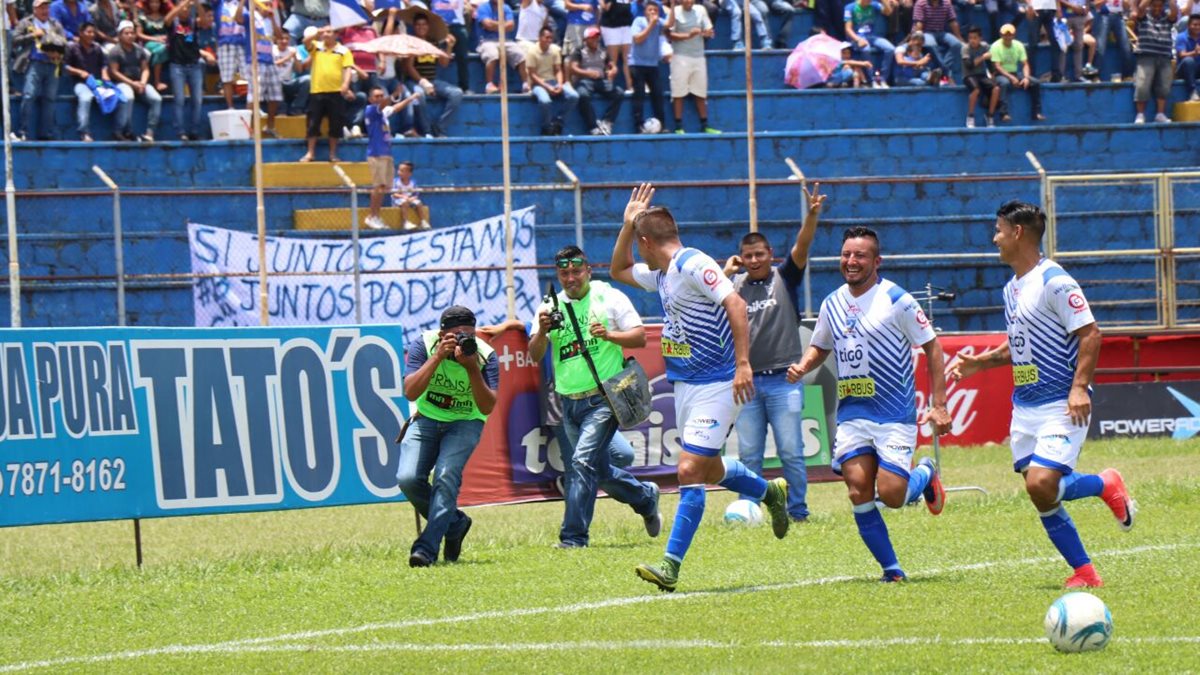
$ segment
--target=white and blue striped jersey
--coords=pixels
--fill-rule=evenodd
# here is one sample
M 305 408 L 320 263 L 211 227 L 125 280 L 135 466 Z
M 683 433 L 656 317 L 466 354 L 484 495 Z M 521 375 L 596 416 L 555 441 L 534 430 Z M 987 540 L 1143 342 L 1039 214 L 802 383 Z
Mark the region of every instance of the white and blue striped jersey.
M 644 289 L 658 291 L 664 312 L 664 322 L 661 343 L 668 381 L 701 384 L 723 381 L 732 382 L 735 370 L 734 344 L 727 314 L 721 303 L 734 291 L 733 285 L 711 257 L 693 248 L 681 248 L 676 252 L 665 270 L 652 270 L 644 263 L 635 264 L 632 270 L 633 279 Z
M 860 419 L 882 424 L 891 423 L 916 424 L 913 346 L 925 345 L 936 337 L 931 325 L 918 303 L 904 289 L 881 277 L 877 284 L 861 296 L 854 297 L 845 284 L 822 302 L 811 345 L 834 353 L 838 375 L 838 397 L 837 422 Z
M 1073 382 L 1078 356 L 1078 338 L 1073 332 L 1096 321 L 1079 285 L 1062 267 L 1052 260 L 1042 259 L 1035 268 L 1020 278 L 1013 277 L 1004 288 L 1005 312 L 1014 383 L 1013 404 L 1019 406 L 1035 406 L 1067 399 Z

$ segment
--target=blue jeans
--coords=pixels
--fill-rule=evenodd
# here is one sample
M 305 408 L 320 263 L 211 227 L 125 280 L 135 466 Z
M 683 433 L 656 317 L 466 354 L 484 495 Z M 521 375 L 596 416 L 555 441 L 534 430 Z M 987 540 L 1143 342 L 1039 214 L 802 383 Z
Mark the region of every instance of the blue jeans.
M 283 24 L 283 29 L 290 34 L 293 44 L 300 45 L 303 41 L 303 33 L 306 28 L 310 26 L 320 28 L 329 24 L 328 17 L 314 19 L 297 13 L 292 13 Z
M 132 133 L 131 125 L 133 112 L 133 106 L 135 99 L 140 99 L 147 107 L 147 132 L 153 133 L 158 124 L 161 112 L 162 98 L 156 89 L 150 84 L 146 85 L 141 95 L 136 96 L 132 88 L 123 82 L 117 85 L 126 98 L 125 102 L 121 103 L 116 112 L 117 117 L 113 131 L 122 131 L 128 133 Z
M 770 13 L 782 17 L 779 29 L 771 43 L 772 48 L 786 48 L 789 43 L 791 21 L 799 10 L 790 2 L 786 0 L 750 0 L 752 6 L 765 19 Z M 764 41 L 763 48 L 768 46 Z
M 862 37 L 869 45 L 864 49 L 855 45 L 854 50 L 855 60 L 869 60 L 876 65 L 882 79 L 886 83 L 890 83 L 893 66 L 895 62 L 895 55 L 896 47 L 884 37 L 876 35 L 863 35 Z
M 461 485 L 463 469 L 479 441 L 484 423 L 478 420 L 463 420 L 451 422 L 442 422 L 419 416 L 410 426 L 402 443 L 397 477 L 400 489 L 421 515 L 427 519 L 427 525 L 412 547 L 413 552 L 420 551 L 433 562 L 437 559 L 443 538 L 448 535 L 459 536 L 466 524 L 466 516 L 457 507 L 457 500 Z M 433 475 L 432 485 L 428 482 L 432 471 Z
M 77 130 L 81 137 L 84 134 L 90 134 L 90 113 L 92 104 L 94 101 L 94 95 L 91 89 L 85 83 L 77 82 L 74 86 L 74 93 L 77 98 Z
M 723 0 L 722 8 L 731 15 L 730 37 L 734 49 L 743 49 L 743 9 L 741 0 Z M 762 48 L 766 48 L 769 44 L 769 35 L 763 15 L 755 5 L 750 4 L 750 16 L 753 29 L 758 38 Z
M 773 375 L 755 375 L 753 379 L 755 393 L 753 398 L 743 407 L 735 423 L 738 440 L 738 457 L 749 470 L 761 476 L 768 423 L 771 428 L 784 476 L 789 485 L 787 511 L 792 518 L 808 518 L 809 512 L 806 501 L 807 479 L 802 432 L 803 384 L 788 384 L 784 371 Z M 755 499 L 751 496 L 741 495 L 745 499 Z
M 57 94 L 59 85 L 56 65 L 47 61 L 31 61 L 25 75 L 21 111 L 22 129 L 29 140 L 53 138 L 53 124 L 54 98 Z
M 1128 34 L 1124 26 L 1124 16 L 1120 14 L 1098 14 L 1093 19 L 1093 31 L 1096 42 L 1097 60 L 1102 64 L 1104 55 L 1106 51 L 1110 31 L 1117 38 L 1117 42 L 1122 54 L 1120 73 L 1124 78 L 1132 75 L 1134 62 L 1132 50 Z
M 563 83 L 562 88 L 561 100 L 563 105 L 560 113 L 556 116 L 553 111 L 553 98 L 547 90 L 541 86 L 534 86 L 531 91 L 539 106 L 543 131 L 556 121 L 561 124 L 564 118 L 574 110 L 578 103 L 579 98 L 577 93 L 569 83 Z M 553 86 L 557 84 L 554 80 L 546 80 L 547 84 Z
M 1177 67 L 1177 74 L 1184 80 L 1186 87 L 1186 92 L 1189 97 L 1193 93 L 1200 92 L 1196 87 L 1197 61 L 1197 57 L 1187 57 L 1179 60 Z
M 282 83 L 285 102 L 285 115 L 306 115 L 312 77 L 308 74 L 299 74 L 292 81 Z
M 617 422 L 603 397 L 597 395 L 578 400 L 563 398 L 563 428 L 569 442 L 574 449 L 571 459 L 571 478 L 567 483 L 566 507 L 559 539 L 564 543 L 581 546 L 588 545 L 588 534 L 594 511 L 597 488 L 601 488 L 618 502 L 630 505 L 641 516 L 652 515 L 657 507 L 654 490 L 649 483 L 642 483 L 625 470 L 613 466 L 610 460 L 610 446 L 617 429 Z
M 200 134 L 201 127 L 204 66 L 203 61 L 192 64 L 170 63 L 170 77 L 174 111 L 174 119 L 177 131 L 181 134 L 185 133 L 194 138 Z M 185 121 L 185 106 L 190 102 L 191 110 Z M 189 91 L 185 101 L 185 83 Z
M 592 101 L 593 96 L 607 100 L 608 104 L 601 119 L 614 124 L 624 99 L 624 90 L 606 78 L 593 79 L 583 78 L 576 83 L 576 89 L 580 97 L 579 108 L 584 121 L 585 128 L 589 131 L 597 126 L 597 119 Z
M 925 32 L 925 45 L 934 51 L 936 57 L 947 75 L 953 83 L 958 84 L 962 82 L 962 51 L 963 43 L 950 32 L 944 31 L 940 32 Z
M 416 128 L 421 135 L 429 133 L 439 137 L 445 135 L 447 126 L 457 111 L 462 101 L 464 93 L 460 87 L 454 86 L 441 79 L 436 79 L 431 82 L 434 88 L 434 98 L 445 102 L 442 111 L 436 122 L 430 123 L 431 112 L 429 108 L 430 100 L 425 91 L 418 83 L 409 81 L 409 90 L 417 93 L 419 97 L 414 103 L 415 107 L 414 111 Z

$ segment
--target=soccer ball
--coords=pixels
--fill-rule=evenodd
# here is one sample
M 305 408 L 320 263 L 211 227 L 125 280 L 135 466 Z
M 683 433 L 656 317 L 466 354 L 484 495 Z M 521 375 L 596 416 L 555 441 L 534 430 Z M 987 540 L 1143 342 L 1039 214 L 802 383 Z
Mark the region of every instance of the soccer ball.
M 642 129 L 643 133 L 652 134 L 657 134 L 661 132 L 662 128 L 661 122 L 657 118 L 651 117 L 642 124 Z
M 1045 617 L 1044 626 L 1047 637 L 1053 646 L 1059 651 L 1072 653 L 1101 650 L 1107 645 L 1112 635 L 1113 627 L 1111 614 L 1104 602 L 1094 595 L 1084 592 L 1072 592 L 1062 596 L 1051 605 Z
M 738 499 L 731 503 L 724 512 L 724 519 L 727 524 L 743 526 L 757 526 L 763 524 L 763 515 L 760 506 L 756 503 L 747 499 Z

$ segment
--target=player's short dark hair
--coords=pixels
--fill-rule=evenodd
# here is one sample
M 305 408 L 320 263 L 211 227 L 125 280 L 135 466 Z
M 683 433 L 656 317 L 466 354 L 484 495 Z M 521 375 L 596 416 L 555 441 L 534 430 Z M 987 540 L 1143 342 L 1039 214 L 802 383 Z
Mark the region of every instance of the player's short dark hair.
M 966 33 L 968 36 L 972 34 L 978 34 L 982 37 L 982 30 L 980 26 L 974 25 L 970 25 L 967 30 Z
M 1019 200 L 1011 200 L 1000 206 L 996 213 L 997 218 L 1005 221 L 1011 226 L 1021 226 L 1030 230 L 1036 235 L 1036 239 L 1040 242 L 1044 234 L 1046 226 L 1046 218 L 1044 213 L 1037 205 Z
M 879 256 L 880 250 L 880 242 L 877 233 L 873 230 L 864 226 L 856 226 L 845 229 L 843 237 L 843 243 L 849 239 L 860 238 L 867 238 L 874 241 L 875 249 L 875 254 Z
M 564 259 L 577 258 L 582 258 L 586 260 L 587 256 L 581 248 L 572 244 L 571 245 L 567 245 L 558 250 L 554 256 L 555 261 Z
M 752 246 L 760 243 L 767 247 L 770 251 L 772 247 L 768 239 L 760 233 L 756 232 L 752 232 L 743 236 L 740 242 L 740 247 Z
M 657 243 L 673 241 L 679 239 L 679 231 L 675 220 L 668 208 L 661 206 L 652 206 L 639 213 L 634 220 L 634 227 L 637 234 Z

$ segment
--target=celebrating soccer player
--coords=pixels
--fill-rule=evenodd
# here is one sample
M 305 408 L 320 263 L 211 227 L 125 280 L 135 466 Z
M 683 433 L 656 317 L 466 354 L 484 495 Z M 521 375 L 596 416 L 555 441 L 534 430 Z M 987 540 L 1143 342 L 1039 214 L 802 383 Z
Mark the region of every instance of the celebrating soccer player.
M 746 305 L 713 259 L 702 252 L 682 245 L 675 220 L 666 207 L 650 207 L 654 188 L 645 183 L 633 191 L 612 256 L 611 277 L 618 281 L 659 293 L 665 316 L 661 342 L 668 380 L 673 383 L 676 419 L 681 428 L 683 451 L 677 469 L 681 498 L 663 560 L 657 565 L 642 564 L 635 569 L 639 577 L 670 593 L 676 588 L 680 566 L 703 515 L 705 504 L 705 484 L 717 484 L 730 490 L 760 498 L 769 510 L 775 537 L 784 538 L 789 527 L 786 480 L 778 478 L 768 482 L 736 460 L 718 456 L 742 405 L 753 395 L 753 380 L 749 357 L 749 332 Z M 632 249 L 635 240 L 643 263 L 634 263 Z
M 1041 242 L 1045 229 L 1045 215 L 1036 205 L 1012 200 L 998 209 L 993 239 L 1002 260 L 1013 268 L 1014 276 L 1003 288 L 1008 341 L 998 348 L 977 356 L 962 355 L 952 369 L 952 377 L 963 378 L 984 369 L 1011 364 L 1014 379 L 1013 410 L 1010 435 L 1015 470 L 1024 473 L 1027 491 L 1053 544 L 1075 572 L 1066 582 L 1066 588 L 1102 586 L 1102 580 L 1093 567 L 1077 531 L 1061 502 L 1096 496 L 1103 499 L 1126 532 L 1132 527 L 1136 506 L 1130 498 L 1121 474 L 1111 467 L 1094 476 L 1074 471 L 1091 417 L 1090 385 L 1101 346 L 1101 335 L 1079 284 L 1058 264 L 1041 256 Z
M 951 419 L 947 411 L 943 351 L 927 318 L 917 302 L 904 289 L 879 276 L 880 244 L 876 232 L 861 226 L 845 230 L 839 266 L 846 283 L 823 301 L 811 343 L 801 360 L 788 368 L 788 380 L 794 383 L 821 365 L 831 352 L 836 352 L 838 391 L 837 425 L 832 469 L 845 480 L 860 536 L 883 569 L 882 582 L 905 580 L 875 498 L 895 509 L 924 495 L 929 511 L 936 516 L 943 510 L 945 494 L 933 462 L 927 457 L 911 469 L 917 435 L 912 346 L 917 344 L 925 352 L 931 389 L 932 406 L 921 418 L 930 422 L 939 436 L 949 431 Z

